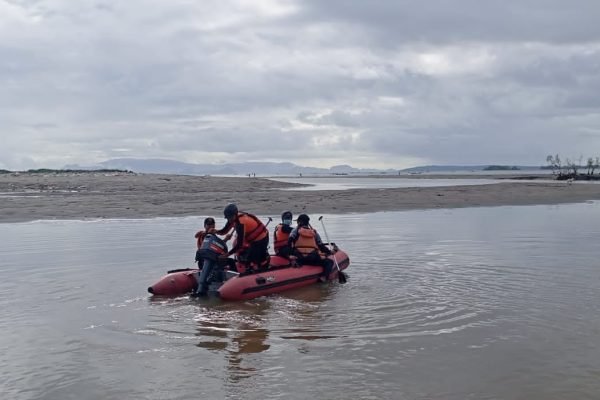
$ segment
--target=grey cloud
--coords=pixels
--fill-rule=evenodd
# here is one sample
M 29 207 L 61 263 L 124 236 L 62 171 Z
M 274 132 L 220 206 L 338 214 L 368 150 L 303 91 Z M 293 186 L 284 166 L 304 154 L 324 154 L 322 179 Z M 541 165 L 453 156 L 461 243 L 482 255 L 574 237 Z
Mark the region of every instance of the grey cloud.
M 351 164 L 358 158 L 399 168 L 405 160 L 429 160 L 433 163 L 517 160 L 534 163 L 544 162 L 546 152 L 581 152 L 595 143 L 600 85 L 600 3 L 529 0 L 513 4 L 493 0 L 484 4 L 471 0 L 447 2 L 381 1 L 372 2 L 308 1 L 294 3 L 296 10 L 281 14 L 252 9 L 253 3 L 210 2 L 206 3 L 149 1 L 73 3 L 66 0 L 12 2 L 13 13 L 0 16 L 0 132 L 9 138 L 0 150 L 0 163 L 8 165 L 60 163 L 61 154 L 92 161 L 117 156 L 182 158 L 190 162 L 197 157 L 238 161 L 244 159 L 321 160 L 327 166 L 332 159 Z
M 305 2 L 311 5 L 304 11 L 305 18 L 326 22 L 335 21 L 348 24 L 376 36 L 376 46 L 384 43 L 388 46 L 414 42 L 426 42 L 443 43 L 468 41 L 483 42 L 502 42 L 507 41 L 576 43 L 597 41 L 600 37 L 600 25 L 596 22 L 600 12 L 600 3 L 586 0 L 578 0 L 567 2 L 560 0 L 531 0 L 516 2 L 508 2 L 501 0 L 490 0 L 483 2 L 476 0 L 446 1 L 425 2 L 416 0 L 382 1 L 369 2 L 336 0 L 324 2 L 316 0 Z
M 319 126 L 326 126 L 331 125 L 343 127 L 359 127 L 361 124 L 359 115 L 354 115 L 341 110 L 334 110 L 334 111 L 326 113 L 322 115 L 304 111 L 298 114 L 298 118 L 299 120 L 308 124 Z

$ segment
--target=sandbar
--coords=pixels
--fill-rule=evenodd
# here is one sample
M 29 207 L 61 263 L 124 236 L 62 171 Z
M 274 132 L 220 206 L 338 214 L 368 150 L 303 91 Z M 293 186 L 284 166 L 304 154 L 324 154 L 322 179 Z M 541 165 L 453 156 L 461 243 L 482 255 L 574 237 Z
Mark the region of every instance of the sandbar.
M 0 223 L 58 219 L 132 219 L 161 217 L 210 216 L 221 217 L 224 206 L 232 202 L 237 203 L 240 209 L 262 216 L 278 217 L 283 210 L 290 210 L 295 214 L 303 212 L 313 215 L 322 214 L 357 213 L 426 209 L 571 203 L 600 200 L 600 184 L 558 181 L 551 180 L 551 176 L 539 176 L 523 181 L 512 181 L 516 176 L 480 175 L 405 176 L 379 177 L 383 179 L 482 178 L 499 180 L 496 184 L 432 187 L 304 191 L 291 189 L 302 185 L 255 177 L 230 177 L 96 172 L 66 173 L 16 173 L 0 174 Z

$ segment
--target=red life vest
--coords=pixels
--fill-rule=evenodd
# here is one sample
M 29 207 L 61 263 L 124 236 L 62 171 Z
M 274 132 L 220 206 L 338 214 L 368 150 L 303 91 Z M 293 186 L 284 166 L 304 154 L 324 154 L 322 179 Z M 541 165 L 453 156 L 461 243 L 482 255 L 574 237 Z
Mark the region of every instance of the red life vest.
M 275 253 L 278 253 L 281 248 L 288 245 L 288 239 L 290 235 L 291 231 L 291 230 L 290 226 L 287 233 L 286 233 L 283 228 L 288 225 L 280 224 L 276 226 L 274 233 L 274 249 Z
M 240 212 L 238 215 L 238 223 L 243 225 L 244 229 L 244 241 L 242 245 L 243 249 L 247 247 L 252 243 L 257 241 L 263 239 L 268 236 L 268 231 L 264 224 L 255 216 L 251 214 Z
M 306 256 L 311 253 L 315 252 L 320 255 L 319 248 L 316 241 L 316 236 L 315 231 L 311 228 L 305 226 L 298 228 L 298 238 L 295 243 L 294 247 L 298 252 L 304 256 Z

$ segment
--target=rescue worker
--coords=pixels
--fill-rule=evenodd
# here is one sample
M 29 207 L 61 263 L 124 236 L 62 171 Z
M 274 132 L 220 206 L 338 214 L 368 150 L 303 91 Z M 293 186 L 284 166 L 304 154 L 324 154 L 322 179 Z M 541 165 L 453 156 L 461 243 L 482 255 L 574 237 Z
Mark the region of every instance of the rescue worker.
M 275 227 L 273 240 L 274 244 L 274 250 L 276 255 L 288 258 L 291 254 L 291 247 L 289 246 L 288 239 L 290 234 L 292 230 L 292 222 L 293 216 L 292 212 L 288 211 L 284 211 L 281 216 L 282 222 Z
M 323 272 L 320 278 L 322 282 L 326 281 L 331 273 L 333 268 L 333 261 L 326 257 L 332 254 L 328 247 L 322 241 L 320 236 L 316 230 L 309 225 L 310 217 L 305 214 L 300 214 L 297 219 L 297 227 L 293 229 L 289 236 L 288 243 L 292 249 L 292 254 L 297 257 L 297 261 L 300 265 L 304 264 L 319 265 L 323 267 Z
M 206 217 L 203 224 L 205 230 L 201 230 L 195 233 L 195 237 L 197 241 L 197 248 L 195 260 L 198 264 L 201 269 L 203 263 L 201 255 L 199 250 L 201 249 L 202 243 L 207 234 L 216 232 L 215 224 L 215 220 L 211 217 Z
M 227 225 L 215 233 L 222 235 L 228 233 L 231 229 L 235 229 L 236 239 L 233 246 L 226 255 L 228 256 L 235 254 L 239 262 L 245 265 L 247 270 L 267 268 L 269 264 L 268 246 L 269 242 L 269 234 L 266 227 L 255 215 L 248 213 L 239 211 L 237 206 L 233 203 L 226 206 L 224 210 L 224 216 L 227 221 Z
M 204 230 L 196 233 L 195 235 L 197 242 L 196 262 L 198 262 L 200 270 L 196 276 L 197 284 L 197 289 L 192 295 L 193 297 L 204 296 L 208 293 L 209 280 L 212 276 L 214 281 L 223 281 L 223 272 L 222 268 L 215 271 L 215 268 L 220 268 L 218 261 L 218 257 L 227 253 L 227 246 L 225 242 L 228 239 L 226 235 L 225 241 L 220 239 L 217 235 L 214 218 L 209 217 L 204 220 Z

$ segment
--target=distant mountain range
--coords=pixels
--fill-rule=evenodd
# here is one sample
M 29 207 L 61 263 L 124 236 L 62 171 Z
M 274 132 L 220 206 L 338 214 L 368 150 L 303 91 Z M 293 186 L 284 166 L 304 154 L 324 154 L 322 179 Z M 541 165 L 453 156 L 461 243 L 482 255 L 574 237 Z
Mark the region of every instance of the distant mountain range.
M 105 169 L 119 169 L 142 173 L 180 174 L 187 175 L 244 175 L 253 174 L 265 176 L 280 175 L 294 175 L 338 174 L 342 175 L 349 174 L 390 173 L 396 174 L 398 170 L 388 170 L 355 168 L 348 165 L 339 165 L 328 168 L 305 167 L 289 162 L 250 162 L 215 164 L 196 164 L 164 159 L 143 159 L 121 158 L 107 160 L 91 166 L 81 166 L 76 164 L 66 165 L 64 169 L 80 170 Z
M 73 164 L 64 166 L 64 169 L 79 170 L 108 169 L 119 169 L 142 173 L 176 174 L 189 175 L 242 175 L 254 174 L 264 176 L 287 175 L 287 176 L 306 175 L 344 175 L 377 174 L 422 173 L 455 172 L 469 172 L 491 170 L 540 170 L 538 166 L 493 166 L 487 165 L 465 166 L 444 166 L 436 165 L 415 167 L 400 170 L 394 169 L 373 169 L 355 168 L 349 165 L 337 165 L 330 168 L 304 167 L 290 162 L 251 162 L 212 164 L 196 164 L 164 159 L 146 159 L 121 158 L 107 160 L 91 166 L 84 166 Z

